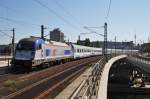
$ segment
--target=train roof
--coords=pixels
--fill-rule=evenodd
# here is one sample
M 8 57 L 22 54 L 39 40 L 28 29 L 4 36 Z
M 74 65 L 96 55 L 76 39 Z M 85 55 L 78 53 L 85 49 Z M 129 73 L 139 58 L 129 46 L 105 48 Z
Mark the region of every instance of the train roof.
M 34 42 L 38 40 L 38 42 L 44 43 L 44 40 L 38 37 L 32 37 L 28 38 L 24 38 L 19 41 L 20 42 Z
M 81 48 L 90 49 L 101 50 L 102 48 L 90 47 L 81 45 L 73 44 L 71 45 L 76 48 Z
M 38 39 L 39 38 L 24 38 L 19 41 L 31 41 L 32 42 Z
M 50 41 L 50 44 L 58 46 L 63 46 L 67 47 L 68 45 L 68 44 L 60 42 L 52 41 Z

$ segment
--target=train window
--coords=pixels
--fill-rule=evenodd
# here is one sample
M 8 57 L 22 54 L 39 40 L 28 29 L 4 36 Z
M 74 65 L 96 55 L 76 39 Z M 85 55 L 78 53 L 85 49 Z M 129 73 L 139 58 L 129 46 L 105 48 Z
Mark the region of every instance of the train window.
M 33 44 L 35 43 L 28 41 L 20 41 L 17 45 L 16 49 L 19 50 L 32 50 L 33 48 Z
M 77 49 L 78 54 L 79 53 L 79 49 Z

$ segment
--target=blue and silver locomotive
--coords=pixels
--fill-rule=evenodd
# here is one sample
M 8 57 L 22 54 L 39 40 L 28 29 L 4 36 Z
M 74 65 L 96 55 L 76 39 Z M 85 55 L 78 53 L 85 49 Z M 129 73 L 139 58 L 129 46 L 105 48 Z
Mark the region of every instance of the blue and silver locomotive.
M 18 65 L 23 66 L 26 68 L 27 68 L 31 70 L 33 66 L 36 66 L 41 65 L 41 64 L 50 62 L 55 61 L 65 61 L 65 60 L 73 58 L 73 55 L 72 50 L 70 46 L 64 43 L 57 42 L 51 41 L 47 41 L 37 37 L 32 37 L 28 38 L 25 38 L 20 40 L 16 47 L 14 61 L 14 65 Z

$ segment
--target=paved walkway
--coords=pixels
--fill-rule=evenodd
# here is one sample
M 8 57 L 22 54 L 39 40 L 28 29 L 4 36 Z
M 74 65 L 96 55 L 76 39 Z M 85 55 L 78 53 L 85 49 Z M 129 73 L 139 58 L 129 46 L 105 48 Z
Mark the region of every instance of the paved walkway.
M 86 79 L 89 74 L 89 72 L 91 68 L 88 69 L 83 73 L 69 85 L 61 92 L 54 98 L 57 99 L 69 99 L 70 95 L 72 95 L 72 94 L 77 87 L 79 86 L 82 81 Z

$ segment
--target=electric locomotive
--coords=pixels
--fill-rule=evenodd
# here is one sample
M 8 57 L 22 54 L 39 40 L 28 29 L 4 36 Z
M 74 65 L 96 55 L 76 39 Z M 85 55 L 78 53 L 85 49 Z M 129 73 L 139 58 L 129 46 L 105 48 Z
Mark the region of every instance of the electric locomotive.
M 25 38 L 19 41 L 19 42 L 16 47 L 14 60 L 14 64 L 15 66 L 19 65 L 24 67 L 29 71 L 33 68 L 31 67 L 42 65 L 40 64 L 48 63 L 54 61 L 66 61 L 64 60 L 73 58 L 73 56 L 72 51 L 70 46 L 64 43 L 57 42 L 53 41 L 44 40 L 38 37 L 31 37 L 29 38 Z

